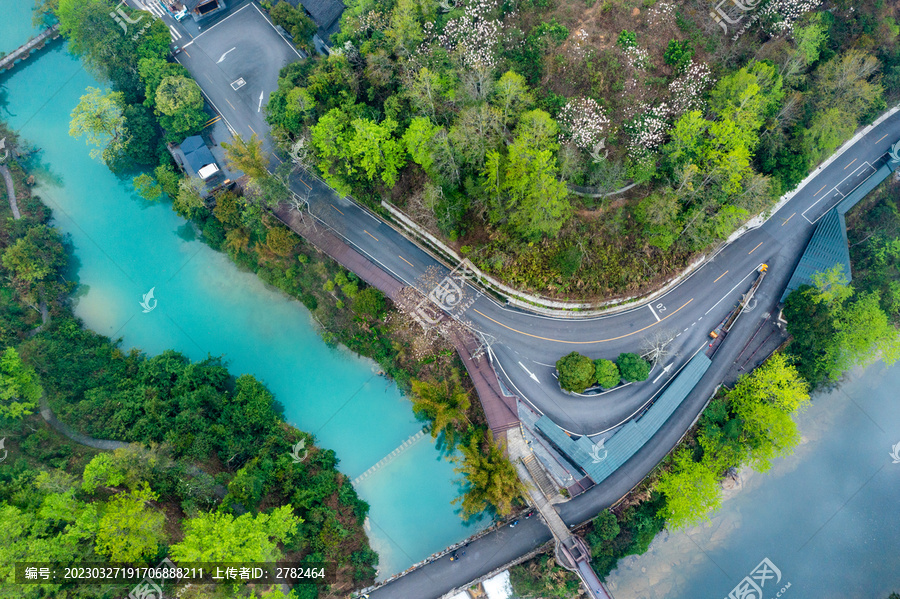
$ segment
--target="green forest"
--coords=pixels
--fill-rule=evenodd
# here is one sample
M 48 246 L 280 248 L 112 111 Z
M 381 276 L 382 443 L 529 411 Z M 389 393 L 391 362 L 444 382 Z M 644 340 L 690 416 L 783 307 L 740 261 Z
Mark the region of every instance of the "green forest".
M 764 212 L 855 131 L 900 97 L 900 60 L 896 6 L 886 2 L 777 1 L 751 29 L 733 41 L 712 25 L 705 3 L 539 0 L 520 2 L 489 0 L 449 3 L 352 1 L 347 5 L 331 56 L 288 64 L 267 107 L 268 120 L 283 149 L 318 171 L 335 189 L 375 208 L 390 201 L 487 272 L 520 289 L 550 297 L 607 298 L 644 290 L 676 273 L 696 255 L 720 243 L 750 218 Z M 629 191 L 605 198 L 591 197 L 635 183 Z
M 67 243 L 49 223 L 51 212 L 29 192 L 27 175 L 17 163 L 9 161 L 23 218 L 14 220 L 5 193 L 0 210 L 0 347 L 0 423 L 7 453 L 0 474 L 0 528 L 6 541 L 0 549 L 0 579 L 6 583 L 14 579 L 14 562 L 51 560 L 62 566 L 84 562 L 117 562 L 155 566 L 164 557 L 185 561 L 227 561 L 331 563 L 332 586 L 296 585 L 291 598 L 336 597 L 373 581 L 378 555 L 369 547 L 363 524 L 369 508 L 338 468 L 335 452 L 315 445 L 315 438 L 285 423 L 280 405 L 264 385 L 249 375 L 235 376 L 217 356 L 195 363 L 173 350 L 151 357 L 135 349 L 124 351 L 117 342 L 85 329 L 72 314 L 69 301 L 74 285 L 66 281 L 69 263 Z M 82 585 L 49 583 L 23 586 L 0 585 L 1 597 L 121 597 L 122 585 Z M 279 589 L 197 586 L 182 597 L 285 597 Z M 113 449 L 97 450 L 61 435 L 39 414 L 44 405 L 79 435 L 118 441 Z M 3 128 L 8 143 L 16 143 L 15 134 Z
M 486 272 L 517 288 L 550 298 L 609 299 L 649 291 L 769 208 L 844 141 L 900 99 L 900 12 L 885 0 L 771 0 L 747 30 L 720 31 L 705 2 L 650 0 L 478 0 L 441 2 L 349 0 L 330 57 L 314 56 L 286 66 L 265 110 L 281 152 L 377 212 L 388 201 Z M 108 18 L 113 0 L 42 0 L 35 19 L 58 19 L 73 51 L 112 88 L 88 91 L 73 113 L 71 134 L 82 137 L 114 172 L 130 176 L 146 199 L 171 198 L 174 210 L 193 221 L 209 244 L 305 304 L 322 324 L 324 338 L 374 358 L 410 395 L 415 411 L 441 446 L 459 449 L 459 472 L 470 482 L 460 512 L 508 515 L 520 502 L 515 470 L 494 443 L 459 362 L 445 340 L 423 338 L 383 295 L 323 256 L 270 215 L 272 207 L 287 200 L 288 169 L 270 173 L 258 139 L 231 141 L 228 159 L 248 176 L 242 190 L 202 197 L 194 183 L 178 174 L 163 144 L 202 131 L 208 119 L 197 84 L 167 55 L 168 31 L 156 23 L 139 40 L 123 37 Z M 49 227 L 10 222 L 3 259 L 11 287 L 4 292 L 3 346 L 19 348 L 2 361 L 33 405 L 37 380 L 62 420 L 79 421 L 84 433 L 144 444 L 139 453 L 118 452 L 108 464 L 61 440 L 40 447 L 68 446 L 53 463 L 74 478 L 70 486 L 50 485 L 56 493 L 73 497 L 68 517 L 110 498 L 110 486 L 131 506 L 168 497 L 187 518 L 212 506 L 166 486 L 166 476 L 132 463 L 196 464 L 228 493 L 217 500 L 234 518 L 257 517 L 294 496 L 275 453 L 306 437 L 283 424 L 272 396 L 255 380 L 231 376 L 215 358 L 194 365 L 174 353 L 154 357 L 126 354 L 72 322 L 60 300 L 50 301 L 52 325 L 30 338 L 42 299 L 71 291 L 53 274 L 65 265 L 63 244 Z M 662 527 L 677 529 L 702 521 L 720 503 L 720 481 L 726 470 L 748 464 L 762 470 L 799 440 L 791 414 L 808 404 L 810 390 L 833 384 L 852 366 L 898 355 L 894 330 L 900 316 L 900 228 L 894 184 L 887 183 L 848 216 L 854 274 L 830 272 L 790 296 L 784 311 L 792 341 L 760 369 L 719 392 L 685 442 L 623 502 L 598 516 L 586 532 L 598 574 L 606 575 L 623 555 L 642 553 Z M 259 525 L 277 551 L 321 554 L 320 535 L 331 541 L 358 525 L 363 509 L 324 451 L 309 476 L 326 478 L 315 501 L 328 503 L 329 514 L 305 508 Z M 646 378 L 639 361 L 565 356 L 566 388 L 576 392 Z M 565 574 L 541 558 L 513 572 L 513 583 L 523 596 L 565 596 L 571 586 Z M 264 3 L 274 21 L 293 34 L 297 47 L 309 51 L 313 26 L 303 13 L 277 1 Z M 67 343 L 101 366 L 84 381 L 53 360 Z M 370 577 L 374 554 L 362 546 L 344 548 L 349 578 Z M 261 409 L 255 431 L 223 431 L 241 410 Z M 3 415 L 12 422 L 39 422 L 31 405 L 8 406 Z M 164 529 L 157 547 L 184 543 L 192 528 Z M 114 551 L 93 528 L 95 537 L 78 537 L 83 551 Z M 78 518 L 35 533 L 40 540 L 64 530 Z M 182 411 L 203 415 L 200 428 L 177 415 Z M 42 507 L 30 501 L 12 505 L 24 515 Z M 33 202 L 36 223 L 46 223 L 46 209 Z M 27 469 L 36 472 L 38 459 L 21 450 Z

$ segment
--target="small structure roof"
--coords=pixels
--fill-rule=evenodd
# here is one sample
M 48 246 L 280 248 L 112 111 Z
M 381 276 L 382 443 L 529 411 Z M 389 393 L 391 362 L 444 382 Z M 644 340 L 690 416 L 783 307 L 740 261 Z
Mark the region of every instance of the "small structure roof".
M 780 300 L 784 302 L 790 292 L 804 285 L 813 285 L 813 275 L 827 271 L 836 266 L 840 266 L 848 281 L 852 280 L 852 276 L 845 220 L 844 215 L 857 203 L 867 195 L 897 168 L 896 163 L 888 161 L 843 199 L 832 209 L 821 218 Z
M 205 166 L 216 163 L 214 156 L 206 145 L 201 136 L 193 136 L 185 139 L 180 145 L 182 151 L 189 166 L 197 173 Z
M 328 34 L 332 33 L 332 26 L 336 24 L 346 7 L 341 0 L 289 0 L 290 3 L 295 6 L 302 3 L 303 8 L 310 14 L 320 29 Z
M 675 378 L 641 418 L 629 421 L 604 444 L 605 454 L 595 449 L 596 445 L 586 437 L 572 438 L 545 415 L 537 421 L 536 426 L 546 437 L 581 468 L 597 485 L 620 467 L 647 443 L 672 414 L 695 386 L 711 364 L 710 360 L 703 352 L 698 352 L 683 368 Z M 595 455 L 602 458 L 598 461 L 594 459 Z

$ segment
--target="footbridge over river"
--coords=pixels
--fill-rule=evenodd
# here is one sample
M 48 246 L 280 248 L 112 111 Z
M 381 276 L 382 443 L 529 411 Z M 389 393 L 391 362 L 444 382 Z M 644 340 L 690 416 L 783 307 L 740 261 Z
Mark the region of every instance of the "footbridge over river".
M 57 39 L 60 35 L 58 22 L 12 52 L 0 58 L 0 70 L 9 70 L 19 61 L 27 59 L 34 50 L 42 48 L 50 40 Z

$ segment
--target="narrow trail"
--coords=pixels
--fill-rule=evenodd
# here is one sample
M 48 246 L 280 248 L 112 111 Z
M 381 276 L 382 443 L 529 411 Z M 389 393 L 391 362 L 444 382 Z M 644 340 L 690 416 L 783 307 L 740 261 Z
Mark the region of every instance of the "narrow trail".
M 95 449 L 110 450 L 126 447 L 130 444 L 121 441 L 98 439 L 92 438 L 73 430 L 67 425 L 56 418 L 49 405 L 45 394 L 42 394 L 40 401 L 40 414 L 50 427 L 71 440 L 75 442 Z
M 0 172 L 5 180 L 9 202 L 13 215 L 16 220 L 20 219 L 21 217 L 17 202 L 14 185 L 11 174 L 7 165 L 0 165 Z

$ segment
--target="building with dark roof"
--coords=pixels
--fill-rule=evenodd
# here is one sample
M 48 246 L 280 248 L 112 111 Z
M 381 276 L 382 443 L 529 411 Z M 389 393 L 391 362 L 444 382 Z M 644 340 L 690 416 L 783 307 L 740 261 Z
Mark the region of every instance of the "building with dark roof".
M 200 135 L 186 138 L 179 146 L 184 155 L 187 166 L 194 171 L 197 176 L 204 180 L 208 179 L 220 170 L 213 155 Z
M 339 30 L 339 21 L 342 14 L 346 7 L 341 0 L 284 0 L 296 7 L 301 6 L 311 17 L 318 26 L 320 31 L 326 39 L 331 35 Z
M 227 9 L 225 0 L 180 0 L 180 2 L 191 16 L 195 22 L 199 22 Z

